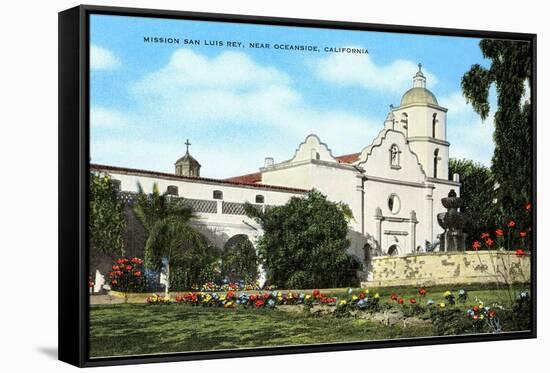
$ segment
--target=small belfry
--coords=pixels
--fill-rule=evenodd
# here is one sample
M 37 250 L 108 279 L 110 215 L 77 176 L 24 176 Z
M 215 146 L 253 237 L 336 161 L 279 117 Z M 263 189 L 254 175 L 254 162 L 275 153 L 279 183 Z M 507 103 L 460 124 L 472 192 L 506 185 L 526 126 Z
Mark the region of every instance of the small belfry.
M 175 173 L 177 176 L 194 177 L 200 177 L 200 170 L 201 166 L 199 162 L 195 158 L 190 155 L 189 150 L 191 144 L 188 138 L 185 143 L 186 147 L 186 151 L 185 155 L 176 161 L 175 166 Z
M 411 149 L 417 156 L 427 176 L 432 179 L 448 179 L 448 168 L 449 148 L 450 144 L 447 140 L 446 131 L 446 119 L 447 109 L 439 105 L 436 96 L 427 87 L 427 79 L 422 70 L 423 65 L 419 63 L 418 70 L 413 77 L 412 87 L 404 93 L 399 106 L 391 109 L 392 115 L 397 121 L 398 126 L 389 127 L 387 122 L 385 128 L 393 128 L 403 132 Z

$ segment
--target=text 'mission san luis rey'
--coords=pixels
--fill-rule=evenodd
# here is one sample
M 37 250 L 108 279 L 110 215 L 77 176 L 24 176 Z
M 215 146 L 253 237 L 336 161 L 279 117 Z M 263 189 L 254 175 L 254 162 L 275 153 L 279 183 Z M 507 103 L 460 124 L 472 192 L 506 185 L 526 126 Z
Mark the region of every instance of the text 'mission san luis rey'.
M 197 39 L 173 37 L 153 36 L 143 36 L 143 42 L 147 44 L 164 44 L 169 45 L 219 47 L 226 48 L 253 49 L 269 49 L 293 52 L 315 52 L 336 53 L 359 54 L 369 54 L 368 49 L 364 48 L 348 46 L 323 46 L 297 43 L 279 42 L 265 42 L 229 40 Z

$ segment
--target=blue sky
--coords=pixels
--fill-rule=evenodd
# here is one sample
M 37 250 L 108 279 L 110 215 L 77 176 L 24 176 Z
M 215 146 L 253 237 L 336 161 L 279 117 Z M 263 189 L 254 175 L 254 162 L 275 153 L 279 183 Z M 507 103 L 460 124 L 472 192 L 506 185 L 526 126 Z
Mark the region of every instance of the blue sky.
M 356 152 L 369 145 L 381 128 L 390 104 L 398 105 L 402 95 L 412 84 L 412 78 L 420 61 L 427 76 L 427 86 L 438 98 L 439 104 L 449 109 L 447 126 L 451 157 L 468 158 L 489 165 L 493 150 L 492 133 L 492 116 L 483 123 L 461 96 L 460 79 L 473 63 L 487 65 L 478 48 L 479 39 L 387 33 L 175 20 L 91 15 L 91 160 L 96 163 L 172 172 L 175 160 L 185 153 L 185 139 L 190 138 L 192 155 L 202 164 L 201 176 L 220 178 L 253 172 L 263 165 L 264 157 L 274 157 L 276 162 L 290 158 L 298 145 L 310 133 L 316 133 L 338 155 Z M 144 36 L 200 40 L 200 45 L 148 44 L 143 41 Z M 286 51 L 273 49 L 275 44 L 318 45 L 320 52 Z M 355 47 L 368 49 L 368 54 L 325 53 L 324 47 Z M 251 42 L 270 43 L 271 49 L 248 48 Z M 224 46 L 207 46 L 203 41 L 222 41 Z M 226 41 L 242 42 L 242 47 L 228 47 Z

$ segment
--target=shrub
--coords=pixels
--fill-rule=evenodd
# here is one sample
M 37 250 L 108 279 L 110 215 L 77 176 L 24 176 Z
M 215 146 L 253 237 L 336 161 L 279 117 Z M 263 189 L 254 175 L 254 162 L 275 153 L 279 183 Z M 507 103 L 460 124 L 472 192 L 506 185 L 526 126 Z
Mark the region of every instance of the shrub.
M 109 274 L 110 284 L 113 290 L 125 293 L 134 292 L 144 292 L 146 289 L 146 282 L 143 269 L 143 260 L 136 257 L 131 259 L 123 257 L 116 260 L 115 264 L 112 266 L 112 270 Z
M 356 286 L 359 282 L 357 273 L 361 266 L 360 261 L 346 253 L 349 246 L 348 233 L 348 220 L 352 218 L 351 210 L 346 204 L 330 202 L 321 192 L 313 190 L 304 197 L 292 197 L 286 205 L 269 208 L 264 213 L 250 204 L 245 205 L 247 214 L 258 221 L 262 226 L 264 233 L 259 242 L 260 257 L 267 271 L 267 282 L 281 288 L 310 288 L 314 286 L 325 288 L 351 286 Z

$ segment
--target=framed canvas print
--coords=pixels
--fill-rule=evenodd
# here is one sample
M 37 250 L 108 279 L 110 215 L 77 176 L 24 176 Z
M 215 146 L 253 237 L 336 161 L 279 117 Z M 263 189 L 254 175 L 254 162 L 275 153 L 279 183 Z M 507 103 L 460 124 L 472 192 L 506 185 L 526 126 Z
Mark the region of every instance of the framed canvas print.
M 535 185 L 536 35 L 526 34 L 105 7 L 81 6 L 59 13 L 59 359 L 78 366 L 105 365 L 529 338 L 535 337 L 536 201 Z

